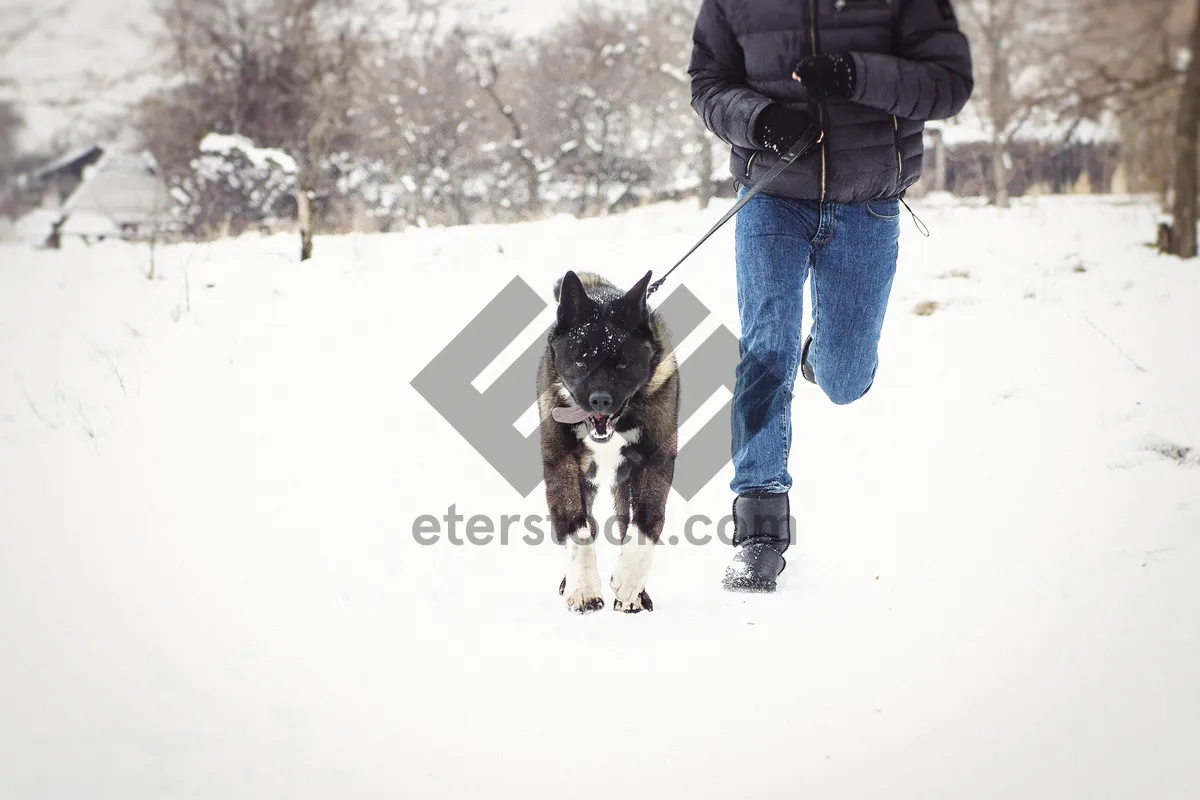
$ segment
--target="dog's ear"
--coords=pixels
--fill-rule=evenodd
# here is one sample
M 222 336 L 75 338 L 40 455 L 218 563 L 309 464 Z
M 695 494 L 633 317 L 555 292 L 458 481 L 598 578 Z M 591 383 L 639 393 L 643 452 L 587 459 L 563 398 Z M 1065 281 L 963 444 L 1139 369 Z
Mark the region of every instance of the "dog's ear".
M 624 295 L 613 302 L 612 307 L 616 316 L 632 326 L 649 323 L 649 313 L 647 303 L 649 285 L 653 272 L 647 272 L 645 276 L 640 280 Z
M 559 301 L 557 312 L 557 321 L 559 329 L 569 327 L 585 319 L 594 311 L 595 303 L 587 294 L 579 277 L 572 271 L 568 271 L 556 289 L 556 295 Z

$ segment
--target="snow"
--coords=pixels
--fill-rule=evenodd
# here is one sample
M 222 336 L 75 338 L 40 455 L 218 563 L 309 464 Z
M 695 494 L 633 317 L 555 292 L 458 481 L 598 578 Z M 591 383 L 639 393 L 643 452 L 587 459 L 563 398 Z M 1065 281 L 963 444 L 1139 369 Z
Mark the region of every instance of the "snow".
M 63 235 L 69 237 L 119 237 L 123 234 L 119 225 L 107 214 L 91 210 L 79 210 L 71 213 L 59 230 Z M 42 246 L 52 232 L 54 225 L 62 219 L 63 212 L 51 209 L 36 209 L 22 217 L 15 225 L 16 239 L 30 246 Z M 67 241 L 65 245 L 70 246 L 75 243 Z
M 294 158 L 279 149 L 258 147 L 251 140 L 244 136 L 209 133 L 200 142 L 199 149 L 201 153 L 228 156 L 237 153 L 243 154 L 256 169 L 265 170 L 275 169 L 289 176 L 298 173 L 298 166 Z
M 298 266 L 293 237 L 257 237 L 157 248 L 158 280 L 146 280 L 150 248 L 117 241 L 55 252 L 0 245 L 0 635 L 9 655 L 0 662 L 0 797 L 570 797 L 1125 798 L 1200 797 L 1200 735 L 1200 393 L 1200 269 L 1145 248 L 1156 214 L 1140 200 L 1091 197 L 1028 199 L 1007 212 L 941 198 L 916 205 L 933 238 L 904 223 L 902 258 L 876 386 L 861 403 L 838 409 L 802 382 L 795 405 L 798 539 L 777 596 L 725 595 L 718 586 L 731 550 L 723 544 L 664 546 L 649 577 L 654 613 L 570 616 L 556 592 L 565 556 L 552 544 L 460 545 L 417 545 L 412 528 L 418 516 L 545 514 L 542 497 L 521 498 L 410 388 L 409 381 L 517 274 L 547 297 L 566 267 L 598 271 L 625 285 L 674 261 L 724 210 L 665 204 L 603 219 L 318 238 L 315 260 Z M 715 316 L 678 349 L 684 361 L 720 323 L 737 330 L 730 229 L 723 230 L 676 274 Z M 679 535 L 688 516 L 728 514 L 728 469 L 690 502 L 671 498 L 667 535 Z M 606 581 L 617 550 L 602 540 L 598 557 Z M 527 344 L 551 319 L 547 310 L 528 329 Z
M 15 240 L 31 246 L 38 246 L 45 242 L 52 231 L 54 226 L 61 218 L 61 212 L 55 209 L 43 208 L 38 208 L 22 216 L 15 222 L 13 227 Z

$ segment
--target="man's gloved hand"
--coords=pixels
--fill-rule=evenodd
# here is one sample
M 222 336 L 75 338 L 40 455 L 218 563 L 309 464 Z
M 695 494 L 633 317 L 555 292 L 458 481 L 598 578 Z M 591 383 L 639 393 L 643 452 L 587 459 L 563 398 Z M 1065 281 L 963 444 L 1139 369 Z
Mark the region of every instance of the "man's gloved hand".
M 755 125 L 754 138 L 762 147 L 778 156 L 783 157 L 801 138 L 808 137 L 808 142 L 798 157 L 807 153 L 820 138 L 821 134 L 819 121 L 815 115 L 804 109 L 773 102 L 760 113 Z
M 856 71 L 853 59 L 845 54 L 813 56 L 805 59 L 796 65 L 793 76 L 812 92 L 819 96 L 833 98 L 848 99 L 853 95 L 856 85 Z

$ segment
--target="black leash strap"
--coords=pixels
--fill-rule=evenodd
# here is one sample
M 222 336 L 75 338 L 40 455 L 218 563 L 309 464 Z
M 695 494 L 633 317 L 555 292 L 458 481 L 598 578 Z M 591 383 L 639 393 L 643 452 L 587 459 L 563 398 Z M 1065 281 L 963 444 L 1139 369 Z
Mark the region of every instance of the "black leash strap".
M 929 228 L 913 210 L 901 196 L 900 201 L 910 214 L 918 230 L 924 238 L 929 238 L 931 234 Z
M 680 266 L 714 234 L 731 219 L 747 204 L 783 172 L 812 143 L 811 136 L 806 135 L 801 137 L 767 173 L 745 193 L 701 239 L 660 278 L 652 283 L 647 290 L 647 296 L 656 292 L 672 273 Z

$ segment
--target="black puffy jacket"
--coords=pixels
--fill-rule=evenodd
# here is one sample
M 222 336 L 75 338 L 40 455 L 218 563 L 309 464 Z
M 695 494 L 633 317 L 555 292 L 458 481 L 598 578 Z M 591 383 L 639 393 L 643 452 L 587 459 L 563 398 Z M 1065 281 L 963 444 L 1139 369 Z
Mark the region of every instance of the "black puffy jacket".
M 968 40 L 960 33 L 950 0 L 703 0 L 695 30 L 690 70 L 693 106 L 710 130 L 732 146 L 731 172 L 739 182 L 752 183 L 778 161 L 776 156 L 760 149 L 753 139 L 754 126 L 761 111 L 773 101 L 814 105 L 822 115 L 825 135 L 821 145 L 789 167 L 772 185 L 770 193 L 800 199 L 847 203 L 869 202 L 898 197 L 921 176 L 923 150 L 922 135 L 924 120 L 945 118 L 960 112 L 974 87 Z M 791 77 L 794 65 L 804 57 L 821 54 L 850 53 L 857 76 L 855 92 L 849 100 L 818 99 Z

